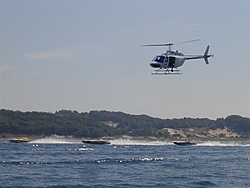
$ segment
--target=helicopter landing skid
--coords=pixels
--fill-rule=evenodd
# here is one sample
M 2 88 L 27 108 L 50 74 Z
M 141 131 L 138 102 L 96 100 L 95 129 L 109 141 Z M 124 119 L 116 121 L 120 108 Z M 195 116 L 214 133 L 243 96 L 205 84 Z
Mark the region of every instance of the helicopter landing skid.
M 175 69 L 161 69 L 153 70 L 155 71 L 150 74 L 154 75 L 181 75 L 181 70 L 178 70 L 177 68 Z

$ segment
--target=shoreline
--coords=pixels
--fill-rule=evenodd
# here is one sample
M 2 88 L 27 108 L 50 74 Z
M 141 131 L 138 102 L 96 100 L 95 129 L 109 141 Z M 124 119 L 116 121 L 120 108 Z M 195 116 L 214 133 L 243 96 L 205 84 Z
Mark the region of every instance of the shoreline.
M 250 138 L 236 137 L 219 138 L 213 137 L 207 137 L 197 138 L 193 137 L 183 138 L 174 137 L 170 138 L 162 138 L 164 137 L 159 138 L 150 136 L 146 137 L 140 136 L 129 136 L 125 135 L 121 136 L 105 137 L 93 138 L 87 138 L 83 137 L 79 138 L 71 136 L 65 136 L 53 135 L 49 136 L 23 135 L 4 135 L 6 136 L 1 135 L 0 138 L 0 140 L 20 139 L 33 140 L 37 140 L 47 138 L 56 139 L 61 140 L 59 139 L 75 140 L 107 140 L 107 141 L 123 139 L 123 140 L 142 141 L 167 141 L 171 142 L 176 141 L 184 141 L 188 140 L 196 142 L 213 141 L 227 142 L 229 141 L 240 142 L 244 141 L 245 142 L 250 142 Z

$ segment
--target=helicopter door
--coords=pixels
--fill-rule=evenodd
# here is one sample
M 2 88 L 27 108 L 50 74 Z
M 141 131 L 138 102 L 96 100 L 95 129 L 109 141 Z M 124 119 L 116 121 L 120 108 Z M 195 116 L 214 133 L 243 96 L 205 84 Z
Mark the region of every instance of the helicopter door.
M 170 55 L 169 60 L 169 65 L 168 66 L 172 68 L 175 66 L 175 57 L 171 57 Z

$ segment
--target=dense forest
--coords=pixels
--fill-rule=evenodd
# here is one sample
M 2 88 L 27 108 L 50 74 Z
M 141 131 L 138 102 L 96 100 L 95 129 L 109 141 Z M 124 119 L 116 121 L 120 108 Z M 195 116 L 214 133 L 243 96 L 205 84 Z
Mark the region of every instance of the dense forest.
M 58 114 L 47 113 L 41 112 L 25 112 L 5 110 L 0 110 L 0 134 L 22 135 L 26 135 L 30 136 L 34 135 L 41 136 L 49 136 L 53 134 L 59 135 L 79 137 L 91 137 L 95 138 L 105 136 L 113 136 L 117 134 L 117 131 L 113 128 L 82 115 L 72 116 L 65 116 Z
M 212 120 L 205 118 L 197 118 L 167 119 L 154 118 L 146 115 L 132 115 L 121 112 L 97 111 L 93 111 L 82 113 L 76 111 L 64 110 L 57 111 L 56 113 L 34 112 L 24 112 L 1 109 L 0 112 L 0 136 L 3 138 L 9 135 L 13 136 L 17 135 L 34 136 L 49 136 L 53 134 L 67 136 L 72 136 L 78 138 L 83 138 L 118 137 L 123 135 L 148 137 L 152 136 L 158 138 L 169 138 L 170 136 L 168 131 L 163 131 L 167 128 L 176 129 L 195 129 L 200 131 L 204 131 L 220 129 L 226 128 L 236 133 L 241 137 L 248 138 L 250 137 L 250 118 L 243 117 L 235 115 L 229 116 L 226 118 L 220 118 L 216 120 Z

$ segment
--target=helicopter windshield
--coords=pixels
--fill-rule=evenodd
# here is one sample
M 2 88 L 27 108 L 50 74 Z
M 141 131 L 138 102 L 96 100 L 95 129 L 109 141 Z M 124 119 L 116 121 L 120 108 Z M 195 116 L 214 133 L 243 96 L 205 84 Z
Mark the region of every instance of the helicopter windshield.
M 152 61 L 163 63 L 164 62 L 165 56 L 155 56 Z

